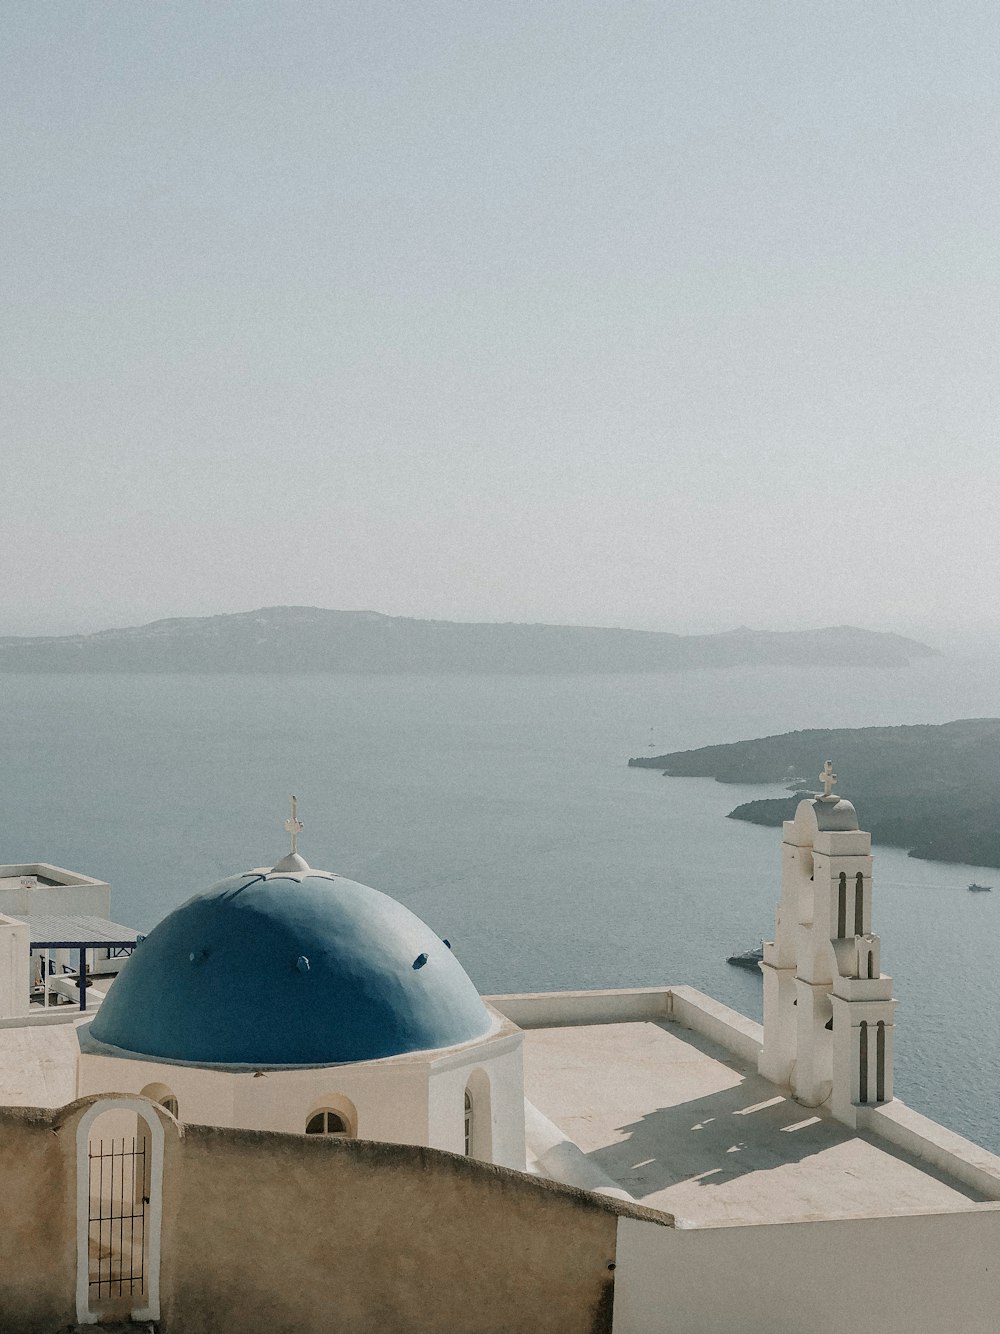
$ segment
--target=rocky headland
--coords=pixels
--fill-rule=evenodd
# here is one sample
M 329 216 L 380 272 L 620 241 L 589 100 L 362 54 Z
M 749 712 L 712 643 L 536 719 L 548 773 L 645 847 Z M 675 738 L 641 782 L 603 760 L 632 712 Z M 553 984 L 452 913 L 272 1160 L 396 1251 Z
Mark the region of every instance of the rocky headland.
M 932 725 L 807 730 L 656 756 L 629 759 L 630 766 L 655 768 L 672 777 L 710 777 L 724 783 L 784 785 L 789 795 L 763 798 L 735 806 L 728 817 L 775 827 L 792 816 L 803 791 L 819 790 L 819 772 L 825 760 L 832 757 L 839 780 L 836 789 L 854 801 L 876 843 L 906 848 L 912 857 L 1000 868 L 1000 718 L 983 718 Z

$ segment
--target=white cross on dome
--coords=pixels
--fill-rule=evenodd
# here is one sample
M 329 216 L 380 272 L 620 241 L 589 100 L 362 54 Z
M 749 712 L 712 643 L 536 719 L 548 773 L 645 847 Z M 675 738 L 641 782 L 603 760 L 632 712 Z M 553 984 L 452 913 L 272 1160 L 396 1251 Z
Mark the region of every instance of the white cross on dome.
M 304 827 L 303 823 L 297 818 L 297 796 L 291 795 L 291 815 L 284 823 L 285 830 L 289 833 L 291 840 L 291 854 L 297 853 L 297 835 L 303 831 Z

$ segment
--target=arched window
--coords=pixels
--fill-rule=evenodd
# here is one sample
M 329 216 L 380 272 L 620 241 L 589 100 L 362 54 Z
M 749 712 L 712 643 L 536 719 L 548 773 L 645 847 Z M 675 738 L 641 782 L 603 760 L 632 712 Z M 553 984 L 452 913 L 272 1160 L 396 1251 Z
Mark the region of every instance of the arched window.
M 869 979 L 874 979 L 875 975 L 874 968 L 874 952 L 869 950 L 867 957 L 867 970 Z
M 492 1101 L 492 1091 L 489 1077 L 485 1071 L 479 1068 L 470 1071 L 466 1084 L 463 1103 L 464 1119 L 464 1133 L 463 1144 L 465 1154 L 485 1162 L 493 1162 Z
M 323 1109 L 314 1113 L 308 1118 L 305 1129 L 306 1134 L 321 1135 L 339 1137 L 350 1137 L 351 1131 L 343 1116 L 338 1112 L 328 1109 Z
M 838 897 L 838 908 L 837 937 L 841 939 L 846 937 L 847 877 L 845 872 L 841 872 L 839 876 Z
M 152 1083 L 143 1088 L 140 1095 L 159 1105 L 165 1110 L 175 1117 L 179 1117 L 179 1106 L 177 1097 L 169 1087 L 161 1083 Z
M 868 1100 L 868 1024 L 865 1020 L 860 1023 L 860 1061 L 859 1102 L 865 1104 Z
M 864 876 L 862 872 L 858 872 L 855 881 L 855 935 L 864 935 Z
M 877 1076 L 876 1099 L 879 1103 L 885 1101 L 885 1022 L 880 1020 L 877 1025 L 876 1038 L 876 1064 Z

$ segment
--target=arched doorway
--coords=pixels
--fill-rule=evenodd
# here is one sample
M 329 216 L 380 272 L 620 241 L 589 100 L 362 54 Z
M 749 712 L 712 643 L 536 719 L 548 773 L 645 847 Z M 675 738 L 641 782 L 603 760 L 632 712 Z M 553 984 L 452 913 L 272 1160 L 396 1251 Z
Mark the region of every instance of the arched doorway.
M 153 1083 L 144 1087 L 140 1092 L 140 1096 L 146 1098 L 158 1104 L 175 1117 L 179 1117 L 179 1106 L 177 1097 L 168 1086 L 162 1083 Z
M 135 1098 L 116 1098 L 97 1101 L 81 1116 L 77 1129 L 77 1322 L 93 1324 L 94 1318 L 155 1320 L 159 1318 L 159 1264 L 164 1134 L 162 1124 L 148 1103 Z

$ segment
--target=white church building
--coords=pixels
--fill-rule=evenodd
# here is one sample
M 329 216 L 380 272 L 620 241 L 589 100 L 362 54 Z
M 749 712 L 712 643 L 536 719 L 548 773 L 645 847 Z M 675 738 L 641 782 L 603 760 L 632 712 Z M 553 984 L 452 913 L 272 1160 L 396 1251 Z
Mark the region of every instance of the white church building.
M 822 794 L 803 800 L 783 831 L 781 886 L 774 938 L 763 946 L 763 1026 L 686 986 L 481 997 L 446 941 L 388 895 L 308 864 L 296 846 L 302 827 L 292 806 L 291 851 L 274 865 L 235 874 L 172 911 L 144 938 L 111 920 L 107 885 L 39 863 L 0 867 L 0 1263 L 0 1329 L 36 1334 L 113 1320 L 154 1323 L 167 1334 L 243 1331 L 540 1331 L 621 1334 L 875 1330 L 883 1334 L 976 1334 L 1000 1328 L 1000 1159 L 909 1109 L 893 1095 L 894 998 L 874 929 L 871 841 L 826 764 Z

